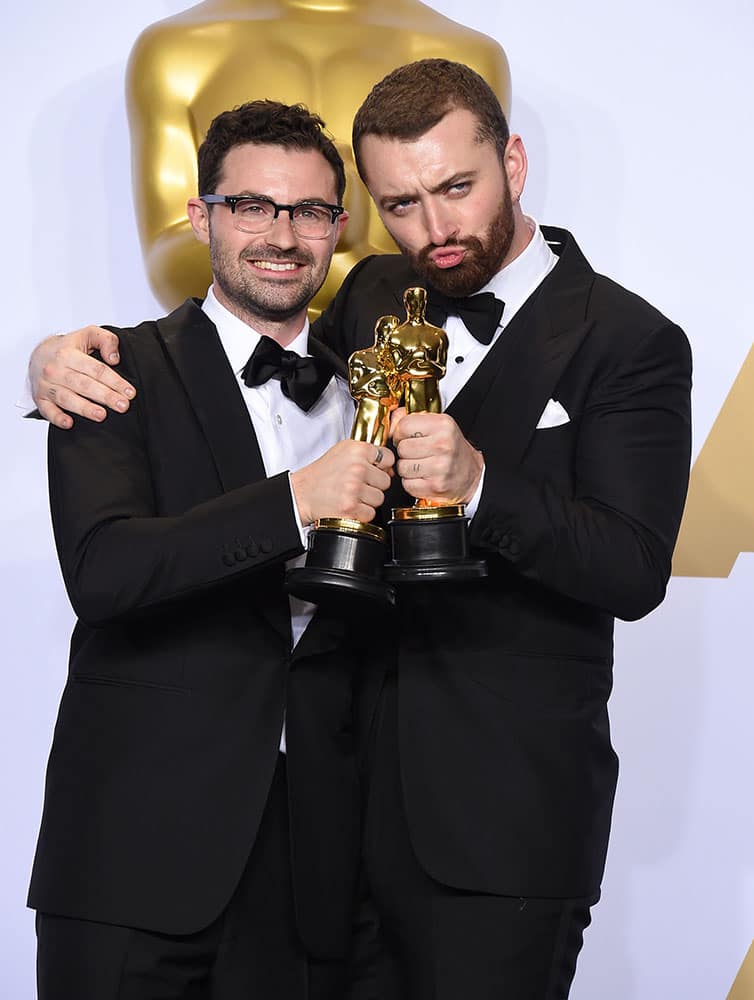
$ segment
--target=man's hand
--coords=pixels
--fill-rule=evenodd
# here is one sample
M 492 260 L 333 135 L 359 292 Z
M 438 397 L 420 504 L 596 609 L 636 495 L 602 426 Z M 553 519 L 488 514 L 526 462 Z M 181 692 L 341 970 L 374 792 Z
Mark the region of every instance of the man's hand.
M 363 522 L 370 522 L 383 502 L 391 477 L 390 470 L 395 461 L 393 453 L 387 448 L 380 448 L 367 442 L 347 439 L 338 443 L 311 464 L 291 474 L 291 481 L 294 497 L 302 524 L 307 525 L 320 518 L 329 517 L 351 518 Z
M 124 413 L 135 395 L 135 389 L 108 366 L 119 362 L 118 336 L 97 326 L 88 326 L 71 333 L 47 338 L 38 345 L 31 355 L 28 372 L 32 395 L 41 415 L 60 429 L 69 429 L 73 424 L 73 419 L 65 410 L 98 422 L 104 420 L 107 414 L 105 407 Z M 89 355 L 96 349 L 107 365 Z
M 398 451 L 397 472 L 407 493 L 416 498 L 424 498 L 448 504 L 466 503 L 473 497 L 484 467 L 483 455 L 466 440 L 455 421 L 446 413 L 419 413 L 407 414 L 403 407 L 393 412 L 391 424 L 391 438 Z

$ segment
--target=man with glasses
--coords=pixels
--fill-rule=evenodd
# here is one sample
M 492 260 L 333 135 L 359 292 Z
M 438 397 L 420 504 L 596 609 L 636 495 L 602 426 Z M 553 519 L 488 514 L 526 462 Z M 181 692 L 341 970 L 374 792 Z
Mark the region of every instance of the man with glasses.
M 283 593 L 284 568 L 303 554 L 305 528 L 322 515 L 370 521 L 383 500 L 394 456 L 367 442 L 347 440 L 354 412 L 340 362 L 308 333 L 307 306 L 323 282 L 344 223 L 342 160 L 319 119 L 304 108 L 260 100 L 217 116 L 199 152 L 199 196 L 187 202 L 195 237 L 209 247 L 214 281 L 204 301 L 189 300 L 167 317 L 119 332 L 122 374 L 138 388 L 135 400 L 121 421 L 81 422 L 70 434 L 51 429 L 49 452 L 51 509 L 62 572 L 78 620 L 48 769 L 44 810 L 29 899 L 37 912 L 39 997 L 43 1000 L 330 998 L 342 996 L 359 850 L 356 781 L 351 731 L 351 689 L 355 643 L 345 614 L 327 614 Z

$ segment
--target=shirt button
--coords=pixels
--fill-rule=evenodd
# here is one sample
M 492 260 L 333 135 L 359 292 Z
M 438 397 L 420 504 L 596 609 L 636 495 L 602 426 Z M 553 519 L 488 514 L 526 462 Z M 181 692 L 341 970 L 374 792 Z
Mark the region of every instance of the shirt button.
M 276 414 L 276 421 L 278 425 L 282 425 L 283 421 L 282 417 L 280 414 Z

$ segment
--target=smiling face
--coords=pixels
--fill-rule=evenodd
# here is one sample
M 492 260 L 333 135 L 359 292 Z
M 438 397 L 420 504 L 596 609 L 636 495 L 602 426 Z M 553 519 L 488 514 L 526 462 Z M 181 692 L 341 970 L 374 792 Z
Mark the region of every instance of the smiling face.
M 476 116 L 464 108 L 449 111 L 439 123 L 414 141 L 367 134 L 361 140 L 360 151 L 367 185 L 385 226 L 417 272 L 441 292 L 456 297 L 472 294 L 485 285 L 501 268 L 523 250 L 531 236 L 517 202 L 526 176 L 526 156 L 519 136 L 508 139 L 502 165 L 492 142 L 479 140 Z
M 295 337 L 303 325 L 308 304 L 324 282 L 338 238 L 347 217 L 346 212 L 339 217 L 328 236 L 317 240 L 302 238 L 293 231 L 288 213 L 281 211 L 268 233 L 250 234 L 236 230 L 230 207 L 222 204 L 209 207 L 198 199 L 191 199 L 188 204 L 189 215 L 196 237 L 209 245 L 216 296 L 234 315 L 285 344 Z M 336 182 L 332 167 L 319 151 L 246 143 L 229 149 L 224 159 L 216 194 L 263 196 L 281 204 L 295 204 L 301 200 L 336 204 Z

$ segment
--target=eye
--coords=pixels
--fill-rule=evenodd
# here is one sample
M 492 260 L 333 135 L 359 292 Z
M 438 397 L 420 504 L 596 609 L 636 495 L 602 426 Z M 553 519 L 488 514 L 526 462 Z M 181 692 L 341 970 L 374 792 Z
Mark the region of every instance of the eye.
M 251 199 L 241 199 L 236 204 L 236 214 L 247 217 L 260 216 L 270 215 L 272 211 L 271 205 L 265 202 Z
M 461 180 L 463 181 L 458 181 L 448 186 L 445 193 L 451 197 L 464 197 L 470 190 L 471 186 L 471 182 L 467 180 Z
M 330 220 L 331 214 L 329 210 L 317 205 L 308 205 L 305 204 L 296 206 L 294 213 L 296 219 L 304 221 L 315 221 L 319 222 L 323 220 Z
M 400 216 L 405 215 L 415 203 L 413 199 L 406 198 L 395 202 L 389 203 L 386 207 L 387 212 L 390 214 Z

